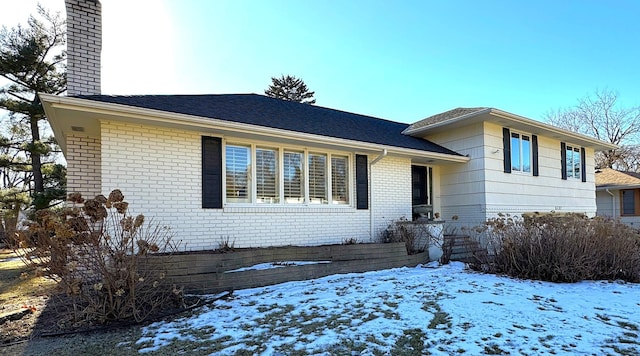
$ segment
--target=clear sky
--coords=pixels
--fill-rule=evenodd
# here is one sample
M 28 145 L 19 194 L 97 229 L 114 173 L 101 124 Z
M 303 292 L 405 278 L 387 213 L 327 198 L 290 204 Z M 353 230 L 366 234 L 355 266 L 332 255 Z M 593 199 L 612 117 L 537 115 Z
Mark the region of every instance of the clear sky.
M 501 0 L 413 1 L 343 0 L 302 1 L 298 0 L 102 0 L 103 16 L 102 90 L 104 94 L 181 94 L 263 93 L 274 75 L 290 74 L 302 78 L 316 94 L 317 105 L 404 122 L 412 122 L 455 107 L 491 106 L 540 121 L 549 110 L 574 105 L 579 98 L 602 88 L 618 91 L 625 106 L 640 105 L 640 1 L 564 0 Z M 0 0 L 0 22 L 11 27 L 35 10 L 35 0 Z M 64 11 L 64 0 L 40 0 L 46 8 Z

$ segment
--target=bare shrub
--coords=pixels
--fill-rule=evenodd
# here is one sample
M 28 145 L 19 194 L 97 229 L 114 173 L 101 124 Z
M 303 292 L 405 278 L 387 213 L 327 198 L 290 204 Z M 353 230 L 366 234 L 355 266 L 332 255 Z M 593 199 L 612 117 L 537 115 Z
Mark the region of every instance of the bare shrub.
M 487 264 L 489 272 L 504 273 L 515 277 L 560 282 L 574 282 L 582 280 L 624 280 L 630 282 L 640 282 L 640 236 L 638 232 L 617 220 L 601 218 L 587 219 L 583 216 L 575 214 L 559 216 L 550 215 L 530 216 L 523 219 L 503 216 L 487 221 L 486 228 L 490 250 L 493 254 L 491 263 Z
M 230 236 L 225 236 L 227 237 L 221 237 L 220 241 L 216 250 L 217 252 L 222 253 L 226 253 L 233 252 L 235 249 L 235 239 L 231 240 Z
M 351 238 L 344 238 L 342 242 L 342 245 L 353 245 L 358 243 L 358 242 L 357 238 L 353 238 L 353 237 Z
M 425 251 L 428 246 L 428 241 L 420 242 L 419 237 L 419 232 L 413 225 L 413 224 L 405 219 L 399 219 L 399 220 L 391 222 L 385 230 L 380 234 L 379 241 L 382 243 L 387 243 L 404 242 L 407 250 L 407 254 L 417 254 Z
M 58 285 L 70 300 L 69 311 L 73 323 L 101 323 L 126 320 L 142 321 L 150 315 L 168 306 L 182 303 L 182 290 L 166 283 L 166 271 L 156 268 L 145 268 L 153 254 L 175 252 L 177 247 L 172 241 L 170 229 L 153 221 L 147 221 L 144 215 L 131 216 L 128 211 L 128 204 L 120 190 L 113 190 L 108 198 L 101 195 L 85 201 L 79 194 L 70 194 L 69 199 L 73 205 L 58 211 L 46 210 L 38 211 L 36 219 L 22 235 L 16 250 L 27 264 L 35 267 L 45 275 L 57 281 Z

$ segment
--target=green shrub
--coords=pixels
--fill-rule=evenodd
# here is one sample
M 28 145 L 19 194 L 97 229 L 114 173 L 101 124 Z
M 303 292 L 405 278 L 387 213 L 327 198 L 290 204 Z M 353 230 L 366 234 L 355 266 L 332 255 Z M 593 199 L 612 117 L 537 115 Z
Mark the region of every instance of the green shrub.
M 486 231 L 491 258 L 484 266 L 486 270 L 496 273 L 503 273 L 514 277 L 559 282 L 574 282 L 582 280 L 624 280 L 630 282 L 640 282 L 640 236 L 637 231 L 617 220 L 601 218 L 587 219 L 582 215 L 572 214 L 559 216 L 551 214 L 527 216 L 523 219 L 504 216 L 489 220 L 486 225 Z
M 144 215 L 131 216 L 128 211 L 128 204 L 120 190 L 113 190 L 108 198 L 100 195 L 93 199 L 85 200 L 78 194 L 70 194 L 69 199 L 74 205 L 57 211 L 47 210 L 38 211 L 36 220 L 22 236 L 16 250 L 27 264 L 36 267 L 45 275 L 57 281 L 60 288 L 69 300 L 67 314 L 70 323 L 105 323 L 111 321 L 133 320 L 139 322 L 167 307 L 182 303 L 182 291 L 166 282 L 164 270 L 144 268 L 152 254 L 176 251 L 169 228 L 145 219 Z

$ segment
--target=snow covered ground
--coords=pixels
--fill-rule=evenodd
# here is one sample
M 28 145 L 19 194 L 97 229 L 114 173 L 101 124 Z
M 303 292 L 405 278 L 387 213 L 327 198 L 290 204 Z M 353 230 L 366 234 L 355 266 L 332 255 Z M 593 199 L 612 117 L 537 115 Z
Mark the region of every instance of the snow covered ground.
M 562 284 L 514 279 L 468 271 L 461 262 L 434 268 L 422 267 L 393 269 L 375 272 L 335 275 L 310 281 L 292 282 L 266 287 L 235 291 L 230 300 L 219 300 L 194 312 L 192 316 L 169 322 L 158 322 L 145 327 L 136 347 L 142 352 L 217 354 L 310 355 L 352 354 L 357 355 L 387 355 L 518 354 L 529 355 L 552 354 L 613 354 L 640 355 L 640 285 L 621 282 L 590 281 L 572 284 Z

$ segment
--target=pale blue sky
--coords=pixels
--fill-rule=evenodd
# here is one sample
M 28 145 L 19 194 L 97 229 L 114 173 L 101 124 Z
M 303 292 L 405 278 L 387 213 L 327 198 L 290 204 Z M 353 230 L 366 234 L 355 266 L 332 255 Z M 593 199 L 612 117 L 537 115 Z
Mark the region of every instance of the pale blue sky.
M 404 122 L 411 122 L 459 106 L 491 106 L 540 121 L 548 110 L 575 104 L 577 99 L 598 89 L 607 88 L 618 91 L 625 105 L 640 105 L 640 36 L 640 1 L 593 1 L 587 0 L 537 1 L 427 1 L 327 0 L 323 1 L 193 0 L 103 0 L 103 92 L 107 94 L 262 93 L 270 82 L 270 77 L 288 73 L 302 78 L 316 94 L 317 105 Z M 43 0 L 45 6 L 63 9 L 63 0 Z

